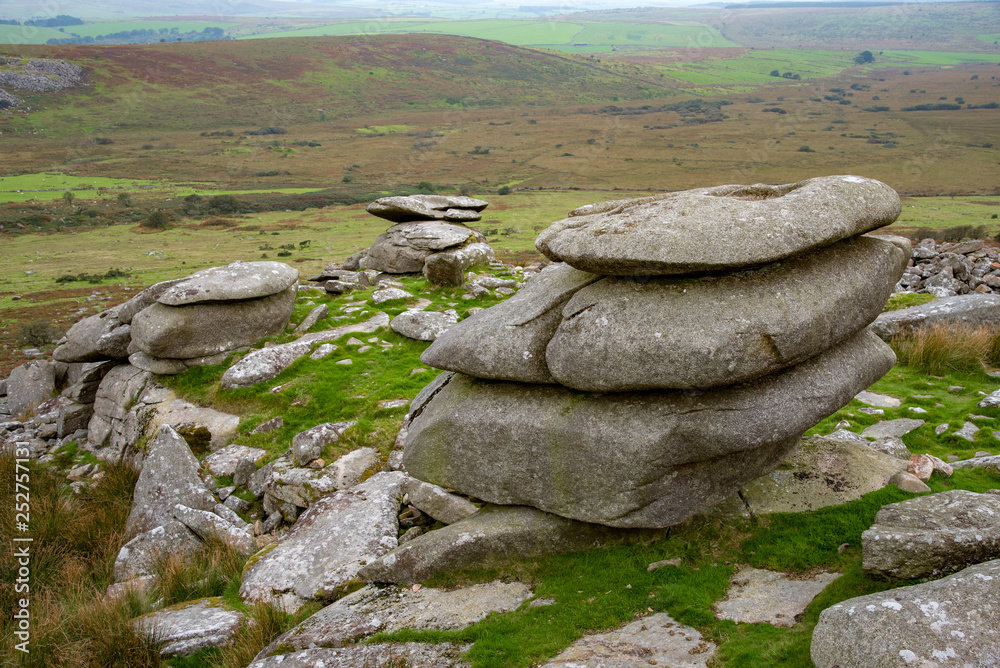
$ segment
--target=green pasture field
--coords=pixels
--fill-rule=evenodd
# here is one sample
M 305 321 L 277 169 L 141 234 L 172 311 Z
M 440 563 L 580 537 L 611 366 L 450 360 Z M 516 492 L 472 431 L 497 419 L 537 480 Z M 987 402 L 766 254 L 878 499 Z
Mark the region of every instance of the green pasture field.
M 938 51 L 896 50 L 885 50 L 876 59 L 875 66 L 884 65 L 900 66 L 911 65 L 928 65 L 951 66 L 973 63 L 1000 63 L 1000 54 L 950 52 Z
M 355 131 L 360 134 L 364 135 L 385 134 L 404 132 L 411 130 L 413 126 L 405 125 L 381 125 L 377 126 L 368 126 L 361 128 L 356 128 Z
M 1000 197 L 975 196 L 973 197 L 905 197 L 902 201 L 902 212 L 896 222 L 887 229 L 891 231 L 905 231 L 923 227 L 938 230 L 959 226 L 987 226 L 992 236 L 1000 231 Z
M 30 26 L 0 25 L 0 44 L 45 44 L 48 39 L 56 38 L 56 39 L 69 37 L 66 33 L 59 32 L 56 28 Z
M 83 37 L 95 37 L 112 33 L 123 32 L 134 30 L 169 30 L 176 28 L 180 32 L 202 31 L 206 28 L 215 27 L 225 29 L 240 25 L 232 22 L 190 21 L 161 21 L 137 20 L 135 21 L 97 22 L 65 27 L 65 37 L 73 34 Z
M 987 33 L 977 35 L 977 39 L 986 42 L 991 43 L 995 43 L 1000 41 L 1000 33 Z
M 685 61 L 683 52 L 676 55 L 678 62 L 660 65 L 663 71 L 673 77 L 695 84 L 759 84 L 780 83 L 787 80 L 770 76 L 771 71 L 798 73 L 802 79 L 811 79 L 835 75 L 853 66 L 854 52 L 821 50 L 773 49 L 769 50 L 750 50 L 735 58 L 703 59 L 689 62 Z

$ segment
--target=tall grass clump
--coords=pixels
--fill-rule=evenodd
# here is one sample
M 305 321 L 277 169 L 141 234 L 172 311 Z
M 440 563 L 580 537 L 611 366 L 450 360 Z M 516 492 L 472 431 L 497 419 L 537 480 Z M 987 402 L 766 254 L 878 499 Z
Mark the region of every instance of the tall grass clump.
M 242 574 L 242 570 L 246 560 L 235 548 L 217 537 L 211 537 L 205 543 L 205 550 L 192 558 L 170 555 L 158 563 L 154 570 L 158 580 L 158 588 L 163 597 L 163 604 L 167 606 L 189 600 L 217 596 L 222 596 L 238 604 L 238 590 Z
M 1000 330 L 989 328 L 954 327 L 940 324 L 895 337 L 890 342 L 900 364 L 916 367 L 936 375 L 951 371 L 972 372 L 981 371 L 984 367 L 1000 365 Z

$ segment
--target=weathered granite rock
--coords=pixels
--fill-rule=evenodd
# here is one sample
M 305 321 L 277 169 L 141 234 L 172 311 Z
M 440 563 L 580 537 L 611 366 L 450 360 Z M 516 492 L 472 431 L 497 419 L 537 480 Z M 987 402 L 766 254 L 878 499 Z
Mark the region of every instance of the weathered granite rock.
M 193 358 L 213 355 L 252 345 L 263 338 L 283 331 L 294 308 L 296 289 L 294 284 L 283 291 L 260 298 L 226 302 L 202 302 L 173 306 L 157 302 L 136 314 L 131 323 L 132 345 L 148 355 L 157 358 Z
M 467 627 L 483 619 L 491 612 L 503 613 L 516 609 L 533 595 L 525 584 L 496 581 L 448 591 L 431 588 L 415 590 L 394 587 L 380 588 L 369 585 L 331 604 L 279 637 L 259 654 L 258 658 L 266 656 L 280 646 L 284 653 L 320 647 L 343 647 L 379 632 L 390 633 L 404 629 L 417 630 L 453 630 Z
M 51 362 L 44 360 L 32 360 L 17 367 L 12 370 L 7 380 L 7 394 L 8 410 L 12 416 L 21 416 L 27 409 L 35 407 L 52 397 L 55 392 L 55 366 Z
M 124 304 L 121 305 L 117 314 L 117 318 L 121 324 L 130 324 L 135 315 L 139 312 L 157 302 L 158 297 L 169 288 L 176 284 L 188 279 L 180 278 L 161 282 L 148 287 L 137 294 Z
M 248 387 L 272 379 L 298 359 L 306 355 L 315 343 L 334 340 L 349 333 L 370 333 L 390 323 L 389 316 L 380 312 L 365 322 L 307 334 L 292 342 L 252 351 L 241 360 L 226 370 L 221 379 L 221 388 L 226 389 Z
M 133 493 L 133 504 L 126 525 L 126 535 L 133 536 L 145 532 L 174 520 L 173 509 L 179 503 L 192 508 L 211 511 L 217 501 L 204 485 L 198 474 L 199 464 L 184 439 L 170 425 L 163 425 L 149 445 L 149 451 Z
M 266 450 L 235 444 L 231 444 L 216 451 L 202 461 L 202 466 L 214 476 L 232 476 L 241 460 L 248 460 L 253 464 L 264 458 L 268 454 Z
M 1000 326 L 1000 295 L 982 294 L 971 294 L 947 297 L 923 304 L 883 313 L 872 323 L 873 331 L 883 339 L 888 340 L 893 337 L 937 324 L 975 328 L 983 326 Z
M 480 212 L 488 206 L 488 202 L 466 196 L 411 195 L 379 198 L 367 206 L 367 212 L 375 216 L 394 222 L 404 222 L 442 220 L 449 219 L 449 210 Z M 476 215 L 473 219 L 454 212 L 450 219 L 467 220 L 479 220 L 481 216 Z
M 285 263 L 269 261 L 243 262 L 238 261 L 225 266 L 208 268 L 197 272 L 169 286 L 155 298 L 158 303 L 170 306 L 177 306 L 208 302 L 216 302 L 253 300 L 284 292 L 295 284 L 298 278 L 298 271 Z
M 263 491 L 276 499 L 304 508 L 308 507 L 319 498 L 335 490 L 348 488 L 357 484 L 366 470 L 372 468 L 378 461 L 377 451 L 372 448 L 358 448 L 321 469 L 297 467 L 289 454 L 283 455 L 268 465 L 271 469 L 263 486 Z
M 185 525 L 171 519 L 163 524 L 134 537 L 121 548 L 113 566 L 113 577 L 116 582 L 125 582 L 141 576 L 154 574 L 156 565 L 159 561 L 168 557 L 186 558 L 203 551 L 204 545 Z
M 227 444 L 236 435 L 240 420 L 239 416 L 196 405 L 179 398 L 174 391 L 160 387 L 147 387 L 139 399 L 145 406 L 136 410 L 145 426 L 146 433 L 152 432 L 164 425 L 171 425 L 188 443 L 192 449 L 200 454 L 206 451 L 217 451 Z
M 405 337 L 421 341 L 433 341 L 458 322 L 458 315 L 452 308 L 443 312 L 433 311 L 419 311 L 411 310 L 405 311 L 392 319 L 390 326 L 393 331 Z
M 548 267 L 507 300 L 493 307 L 470 316 L 438 337 L 421 355 L 421 362 L 435 367 L 464 373 L 478 377 L 534 383 L 554 383 L 545 361 L 546 347 L 562 320 L 562 309 L 574 293 L 602 277 L 577 270 L 562 263 Z
M 1000 557 L 1000 497 L 959 490 L 948 491 L 924 496 L 885 506 L 877 513 L 873 526 L 862 534 L 863 568 L 869 575 L 889 579 L 905 579 L 938 576 L 956 571 L 970 565 Z
M 377 305 L 385 302 L 403 299 L 413 298 L 413 294 L 397 287 L 381 287 L 381 288 L 372 293 L 372 302 Z
M 657 613 L 630 623 L 619 629 L 601 634 L 587 635 L 575 641 L 555 658 L 542 665 L 569 668 L 645 668 L 652 665 L 668 666 L 672 668 L 704 668 L 715 655 L 716 646 L 712 643 L 705 641 L 696 629 L 676 623 L 667 613 Z
M 1000 470 L 1000 455 L 988 455 L 984 456 L 978 456 L 971 459 L 957 461 L 951 463 L 953 468 L 967 468 L 988 467 Z
M 486 243 L 485 237 L 477 231 L 461 225 L 435 221 L 436 222 L 402 223 L 393 226 L 377 238 L 360 262 L 365 268 L 393 274 L 421 272 L 428 256 L 436 252 L 473 243 Z
M 297 434 L 293 437 L 291 450 L 293 459 L 298 466 L 307 466 L 313 461 L 321 456 L 325 446 L 337 442 L 344 431 L 355 425 L 357 421 L 333 423 L 322 423 Z
M 665 388 L 703 388 L 734 384 L 792 366 L 854 335 L 870 323 L 882 310 L 910 256 L 887 240 L 861 236 L 756 269 L 699 277 L 608 277 L 577 291 L 563 309 L 563 319 L 546 349 L 545 359 L 552 376 L 563 385 L 585 391 L 622 391 Z
M 130 325 L 119 325 L 107 333 L 100 336 L 94 345 L 99 354 L 112 359 L 126 359 L 128 356 L 128 347 L 131 342 L 131 329 Z
M 98 314 L 84 318 L 73 325 L 66 333 L 67 342 L 59 346 L 53 351 L 53 359 L 64 362 L 92 362 L 101 360 L 110 357 L 98 350 L 98 341 L 103 337 L 122 325 L 117 319 L 118 309 L 114 308 Z
M 897 419 L 880 421 L 864 429 L 860 435 L 877 439 L 892 437 L 900 437 L 922 426 L 925 422 L 924 420 L 908 418 L 899 418 Z
M 585 394 L 557 386 L 534 386 L 476 379 L 462 374 L 436 379 L 434 391 L 421 394 L 413 403 L 402 465 L 413 476 L 493 503 L 534 506 L 565 517 L 623 527 L 666 527 L 731 497 L 745 483 L 774 469 L 796 444 L 804 431 L 845 404 L 889 370 L 896 359 L 891 350 L 874 335 L 864 332 L 795 367 L 744 384 L 698 392 L 669 391 L 602 394 Z M 781 420 L 774 420 L 776 406 L 781 406 Z
M 231 642 L 243 624 L 245 618 L 244 613 L 227 608 L 222 599 L 214 597 L 179 603 L 139 617 L 132 622 L 138 632 L 165 643 L 159 653 L 164 656 L 189 656 L 203 649 L 221 647 Z
M 846 600 L 823 611 L 812 635 L 811 657 L 817 668 L 844 668 L 936 666 L 975 666 L 984 668 L 998 665 L 1000 648 L 1000 559 L 969 567 L 942 579 Z
M 725 599 L 716 604 L 716 617 L 743 623 L 768 623 L 776 627 L 793 627 L 797 622 L 796 617 L 802 614 L 815 597 L 842 574 L 826 572 L 817 573 L 809 577 L 796 576 L 791 578 L 786 573 L 747 567 L 733 574 L 730 579 L 730 586 Z
M 460 660 L 462 656 L 472 645 L 449 643 L 374 643 L 353 645 L 345 648 L 318 648 L 257 659 L 247 668 L 357 668 L 361 666 L 368 668 L 397 668 L 402 665 L 408 668 L 469 668 L 470 664 Z
M 134 405 L 152 378 L 150 373 L 129 365 L 119 365 L 108 371 L 99 386 L 94 403 L 94 414 L 88 425 L 88 442 L 98 450 L 106 448 L 111 454 L 112 459 L 120 457 L 125 447 L 129 444 L 125 432 L 125 424 L 130 412 L 126 408 Z
M 296 328 L 294 333 L 300 334 L 305 332 L 321 320 L 329 316 L 329 307 L 325 304 L 321 304 L 312 309 Z
M 473 267 L 487 265 L 496 258 L 493 249 L 486 243 L 476 241 L 461 248 L 446 250 L 430 255 L 425 260 L 422 272 L 426 280 L 432 284 L 450 286 L 462 285 L 465 281 L 465 271 Z
M 148 355 L 140 350 L 128 355 L 128 362 L 132 365 L 148 372 L 159 375 L 174 375 L 197 366 L 210 366 L 220 364 L 225 361 L 228 351 L 212 355 L 180 359 L 155 357 Z
M 760 265 L 806 252 L 892 223 L 900 213 L 900 201 L 896 192 L 882 182 L 855 176 L 827 176 L 784 185 L 726 185 L 582 207 L 543 231 L 536 240 L 536 248 L 552 260 L 564 261 L 581 270 L 606 275 L 652 275 L 679 274 Z
M 93 403 L 87 403 L 84 404 L 73 402 L 59 408 L 57 426 L 57 437 L 63 438 L 72 434 L 78 430 L 86 430 L 88 424 L 93 415 Z
M 894 475 L 890 482 L 903 491 L 911 493 L 921 493 L 930 492 L 931 488 L 913 474 L 905 471 L 901 471 Z
M 241 598 L 246 602 L 274 599 L 288 611 L 296 610 L 307 601 L 335 598 L 345 585 L 357 577 L 362 564 L 371 562 L 395 547 L 398 527 L 397 514 L 402 494 L 401 487 L 406 474 L 390 472 L 377 474 L 362 484 L 324 496 L 302 514 L 284 539 L 261 552 L 246 565 L 240 591 Z
M 905 460 L 909 460 L 912 454 L 900 437 L 896 436 L 888 436 L 877 439 L 875 442 L 870 442 L 866 445 L 873 450 L 887 454 L 899 459 Z
M 658 532 L 619 529 L 571 520 L 525 506 L 488 506 L 462 520 L 443 528 L 426 533 L 371 561 L 360 570 L 359 577 L 372 582 L 384 582 L 406 585 L 422 582 L 434 574 L 469 568 L 488 568 L 502 565 L 513 559 L 526 558 L 583 550 L 600 545 L 648 539 L 658 536 Z
M 866 390 L 857 394 L 855 398 L 860 401 L 871 406 L 886 407 L 897 407 L 901 405 L 901 400 L 897 398 L 886 395 L 874 393 Z
M 410 504 L 434 519 L 447 524 L 453 524 L 475 513 L 479 509 L 467 499 L 448 492 L 441 487 L 412 478 L 408 478 L 404 484 L 403 491 L 408 497 Z

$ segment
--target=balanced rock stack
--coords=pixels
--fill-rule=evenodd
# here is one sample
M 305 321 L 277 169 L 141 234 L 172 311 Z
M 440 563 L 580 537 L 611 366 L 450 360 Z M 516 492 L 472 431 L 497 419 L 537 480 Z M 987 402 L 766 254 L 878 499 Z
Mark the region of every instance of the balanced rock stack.
M 464 281 L 464 271 L 473 266 L 488 264 L 495 257 L 483 234 L 463 224 L 480 220 L 482 210 L 489 205 L 486 201 L 463 196 L 413 195 L 381 198 L 371 203 L 366 209 L 369 213 L 395 223 L 366 250 L 349 257 L 343 268 L 352 272 L 364 268 L 394 274 L 423 272 L 429 282 L 445 285 L 461 285 Z
M 439 337 L 422 355 L 423 362 L 455 373 L 442 373 L 418 395 L 411 407 L 403 464 L 411 475 L 492 503 L 531 506 L 565 517 L 619 527 L 667 527 L 733 495 L 743 484 L 774 469 L 787 457 L 805 431 L 880 378 L 896 361 L 891 349 L 865 328 L 880 312 L 910 258 L 908 240 L 863 235 L 895 220 L 901 208 L 897 193 L 881 182 L 853 176 L 831 176 L 780 186 L 723 186 L 582 207 L 541 233 L 535 246 L 555 262 L 506 302 L 469 317 Z
M 142 291 L 126 303 L 80 321 L 67 332 L 66 341 L 53 352 L 54 359 L 65 362 L 89 362 L 127 358 L 132 365 L 157 374 L 173 374 L 199 364 L 217 364 L 231 351 L 253 345 L 262 338 L 283 331 L 293 311 L 297 292 L 298 270 L 279 262 L 237 262 L 226 266 L 205 269 L 185 278 L 158 283 Z

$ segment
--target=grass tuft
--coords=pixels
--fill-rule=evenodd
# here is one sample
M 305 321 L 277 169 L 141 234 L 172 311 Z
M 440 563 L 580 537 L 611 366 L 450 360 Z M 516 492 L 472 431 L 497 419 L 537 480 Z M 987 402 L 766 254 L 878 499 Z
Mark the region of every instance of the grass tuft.
M 938 375 L 950 371 L 973 372 L 1000 363 L 1000 331 L 986 327 L 974 329 L 966 327 L 955 327 L 943 325 L 936 325 L 894 338 L 891 343 L 900 364 L 916 367 L 932 374 Z

